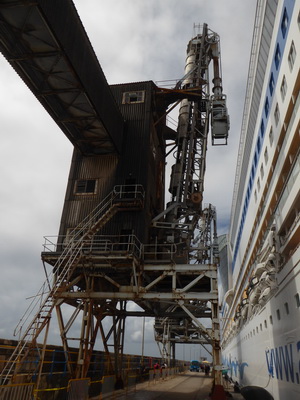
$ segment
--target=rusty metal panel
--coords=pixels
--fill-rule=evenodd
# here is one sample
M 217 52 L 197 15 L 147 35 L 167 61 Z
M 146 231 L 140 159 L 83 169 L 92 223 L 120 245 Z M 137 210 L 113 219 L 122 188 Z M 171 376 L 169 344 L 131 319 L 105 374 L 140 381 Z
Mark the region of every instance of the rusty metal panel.
M 133 177 L 141 184 L 145 185 L 147 182 L 150 158 L 152 150 L 150 144 L 151 128 L 150 128 L 153 110 L 151 106 L 154 82 L 145 82 L 117 85 L 112 85 L 111 88 L 124 118 L 126 121 L 126 138 L 123 143 L 121 157 L 117 174 L 118 183 L 122 184 L 128 177 Z M 135 92 L 137 91 L 145 91 L 144 102 L 128 104 L 122 104 L 123 94 L 127 92 Z
M 68 395 L 67 399 L 70 400 L 87 400 L 88 398 L 88 394 L 90 382 L 90 378 L 86 378 L 86 379 L 73 379 L 69 381 L 68 390 Z
M 0 396 L 1 400 L 32 400 L 35 386 L 35 385 L 31 383 L 29 384 L 13 384 L 2 386 L 0 386 Z
M 156 112 L 154 98 L 155 84 L 151 81 L 147 82 L 132 83 L 110 86 L 113 94 L 126 122 L 123 141 L 120 156 L 113 155 L 85 157 L 75 150 L 73 157 L 68 185 L 60 231 L 60 235 L 65 235 L 68 229 L 76 227 L 113 189 L 115 185 L 137 184 L 142 185 L 146 193 L 145 197 L 144 208 L 138 211 L 125 211 L 119 212 L 99 231 L 99 235 L 119 235 L 125 232 L 132 232 L 143 243 L 148 241 L 152 217 L 164 208 L 164 149 L 159 140 L 154 123 L 154 116 Z M 76 182 L 82 179 L 97 179 L 97 193 L 87 194 L 76 194 L 74 190 Z M 143 101 L 130 104 L 123 102 L 125 92 L 143 92 Z
M 75 150 L 73 156 L 63 212 L 62 215 L 60 230 L 59 235 L 66 235 L 68 229 L 76 227 L 113 189 L 115 172 L 118 161 L 117 155 L 112 155 L 89 157 L 85 157 Z M 95 193 L 90 194 L 86 193 L 80 194 L 76 194 L 76 181 L 85 179 L 92 179 L 96 181 L 96 186 Z

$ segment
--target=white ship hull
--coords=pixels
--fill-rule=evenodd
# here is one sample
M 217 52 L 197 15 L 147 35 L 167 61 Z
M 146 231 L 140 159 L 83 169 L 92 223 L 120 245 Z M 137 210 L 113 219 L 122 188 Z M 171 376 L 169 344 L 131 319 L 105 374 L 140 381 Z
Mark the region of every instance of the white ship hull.
M 223 363 L 229 367 L 228 375 L 241 386 L 259 386 L 271 394 L 275 400 L 300 400 L 300 153 L 300 96 L 299 92 L 300 82 L 300 2 L 293 0 L 258 0 L 243 122 L 230 228 L 226 244 L 228 257 L 227 276 L 221 268 L 220 296 L 222 305 L 222 349 Z
M 300 303 L 297 294 L 300 290 L 300 262 L 296 266 L 291 266 L 286 274 L 279 273 L 277 279 L 281 283 L 273 296 L 259 312 L 248 321 L 222 351 L 224 365 L 229 367 L 228 375 L 241 386 L 259 386 L 265 388 L 277 400 L 299 400 L 300 396 Z M 299 247 L 294 257 L 299 259 Z

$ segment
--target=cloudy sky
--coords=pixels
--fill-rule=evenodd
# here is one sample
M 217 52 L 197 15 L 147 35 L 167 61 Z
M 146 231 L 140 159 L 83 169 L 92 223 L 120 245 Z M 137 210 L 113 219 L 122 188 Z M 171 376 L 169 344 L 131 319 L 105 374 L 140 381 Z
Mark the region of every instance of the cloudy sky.
M 227 97 L 231 125 L 229 146 L 209 147 L 208 154 L 204 201 L 217 206 L 219 234 L 225 233 L 228 226 L 238 147 L 256 4 L 256 0 L 116 0 L 109 2 L 94 0 L 74 0 L 75 4 L 109 84 L 148 80 L 156 82 L 181 78 L 183 74 L 187 44 L 193 35 L 193 25 L 207 23 L 209 28 L 220 35 L 222 56 L 223 90 Z M 2 182 L 0 189 L 0 243 L 1 259 L 0 302 L 1 306 L 0 338 L 12 338 L 14 328 L 27 306 L 28 298 L 37 292 L 45 278 L 40 257 L 44 236 L 57 235 L 73 147 L 4 58 L 0 54 L 0 110 L 1 130 L 0 163 Z M 138 354 L 141 350 L 142 319 L 137 319 L 127 325 L 125 352 Z M 153 342 L 153 321 L 147 318 L 145 335 L 146 347 L 145 353 L 158 354 L 157 347 Z M 188 360 L 198 349 L 178 349 L 178 358 L 184 355 Z

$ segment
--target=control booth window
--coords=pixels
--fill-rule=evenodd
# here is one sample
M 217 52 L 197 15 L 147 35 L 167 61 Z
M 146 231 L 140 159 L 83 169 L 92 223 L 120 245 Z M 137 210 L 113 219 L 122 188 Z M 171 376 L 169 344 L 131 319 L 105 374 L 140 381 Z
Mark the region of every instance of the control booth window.
M 129 104 L 142 103 L 144 102 L 145 92 L 143 91 L 135 91 L 133 92 L 124 92 L 123 95 L 122 104 Z
M 85 180 L 77 180 L 75 183 L 75 194 L 95 194 L 96 192 L 96 180 L 94 179 L 89 179 Z

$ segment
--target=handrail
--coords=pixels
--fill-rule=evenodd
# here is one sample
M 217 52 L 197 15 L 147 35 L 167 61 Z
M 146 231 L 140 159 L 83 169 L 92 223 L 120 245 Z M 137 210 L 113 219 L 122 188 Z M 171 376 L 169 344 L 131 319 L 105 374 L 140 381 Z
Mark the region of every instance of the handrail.
M 72 274 L 78 263 L 85 245 L 91 241 L 91 237 L 95 234 L 95 231 L 101 218 L 110 208 L 114 207 L 114 199 L 120 200 L 124 199 L 129 200 L 135 199 L 144 200 L 144 191 L 141 185 L 120 185 L 115 187 L 95 209 L 71 232 L 70 239 L 66 244 L 56 262 L 51 273 L 41 287 L 37 294 L 32 300 L 25 313 L 17 325 L 14 332 L 15 335 L 19 334 L 20 336 L 18 344 L 5 365 L 0 375 L 2 382 L 7 383 L 11 375 L 13 369 L 19 359 L 24 356 L 23 352 L 29 342 L 33 342 L 48 323 L 53 309 L 55 305 L 54 297 L 61 286 L 63 282 L 67 282 Z M 26 323 L 32 314 L 35 314 L 22 336 L 21 334 L 24 323 Z M 50 281 L 51 291 L 45 291 L 45 288 L 49 286 Z
M 123 253 L 131 253 L 140 259 L 142 251 L 142 244 L 135 235 L 99 235 L 96 239 L 94 238 L 90 240 L 85 240 L 82 248 L 82 252 L 90 251 L 92 249 L 95 254 L 104 254 L 108 253 L 113 255 L 114 253 L 118 254 Z M 45 237 L 45 244 L 43 245 L 45 253 L 56 253 L 58 247 L 62 248 L 67 245 L 68 241 L 69 235 L 62 235 L 56 236 Z M 54 239 L 60 239 L 58 240 L 52 240 Z M 48 238 L 53 238 L 51 240 Z M 74 238 L 71 238 L 72 241 Z

